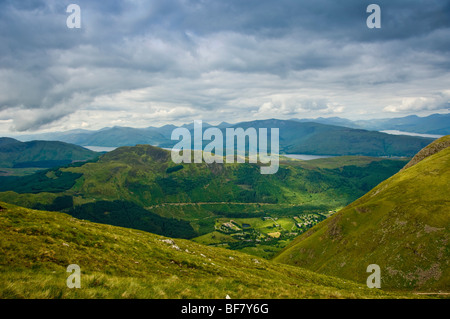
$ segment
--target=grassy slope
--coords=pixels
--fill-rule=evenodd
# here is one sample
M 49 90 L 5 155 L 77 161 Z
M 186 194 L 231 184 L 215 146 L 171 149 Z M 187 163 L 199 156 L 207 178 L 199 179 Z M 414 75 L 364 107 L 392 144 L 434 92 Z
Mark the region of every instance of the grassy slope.
M 0 298 L 218 298 L 223 299 L 228 293 L 233 299 L 240 298 L 379 298 L 412 297 L 409 293 L 399 295 L 365 287 L 348 281 L 318 274 L 295 267 L 270 262 L 232 251 L 204 246 L 186 240 L 176 239 L 174 244 L 163 242 L 163 237 L 144 232 L 79 220 L 62 213 L 31 210 L 0 202 Z M 70 289 L 66 287 L 67 272 L 66 267 L 70 264 L 78 264 L 81 269 L 81 289 Z
M 292 242 L 289 246 L 274 259 L 279 262 L 305 267 L 312 270 L 365 283 L 367 277 L 364 271 L 369 264 L 379 264 L 382 272 L 382 287 L 405 288 L 423 290 L 450 290 L 449 244 L 450 210 L 450 147 L 427 157 L 413 166 L 396 174 L 338 213 L 318 225 Z

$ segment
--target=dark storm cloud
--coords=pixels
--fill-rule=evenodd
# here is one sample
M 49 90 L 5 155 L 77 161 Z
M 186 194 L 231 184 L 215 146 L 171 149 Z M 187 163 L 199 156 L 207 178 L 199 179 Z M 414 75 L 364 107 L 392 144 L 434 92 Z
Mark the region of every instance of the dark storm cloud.
M 161 123 L 193 117 L 213 119 L 221 113 L 221 120 L 236 121 L 260 116 L 275 117 L 277 113 L 292 116 L 332 114 L 342 112 L 355 113 L 400 112 L 448 109 L 449 71 L 450 1 L 366 1 L 296 0 L 202 1 L 183 0 L 123 1 L 54 1 L 0 1 L 0 123 L 6 123 L 13 129 L 22 131 L 54 125 L 61 127 L 77 127 L 81 124 L 109 126 L 111 119 L 123 118 L 142 122 L 156 119 Z M 377 30 L 366 28 L 366 6 L 376 2 L 382 9 L 382 28 Z M 82 29 L 66 28 L 66 6 L 73 2 L 81 7 Z

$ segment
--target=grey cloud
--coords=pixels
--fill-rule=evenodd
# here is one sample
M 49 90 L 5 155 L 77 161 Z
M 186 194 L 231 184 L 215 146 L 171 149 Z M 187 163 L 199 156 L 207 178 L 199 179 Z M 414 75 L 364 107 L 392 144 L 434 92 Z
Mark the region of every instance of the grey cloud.
M 414 97 L 404 98 L 398 103 L 393 105 L 389 105 L 384 108 L 384 111 L 396 113 L 400 112 L 421 111 L 427 110 L 438 111 L 447 110 L 445 111 L 450 111 L 450 90 L 433 94 L 430 96 L 423 97 L 423 96 L 418 97 Z
M 399 90 L 405 93 L 403 98 L 421 98 L 427 90 L 444 91 L 450 66 L 449 42 L 450 32 L 450 6 L 448 1 L 376 1 L 382 7 L 382 29 L 370 31 L 365 25 L 367 14 L 364 10 L 371 1 L 284 0 L 226 1 L 159 0 L 147 1 L 75 1 L 82 9 L 82 28 L 69 30 L 65 25 L 67 2 L 54 1 L 5 1 L 0 3 L 0 111 L 20 110 L 17 116 L 10 112 L 16 130 L 38 129 L 52 123 L 61 123 L 64 118 L 80 118 L 71 114 L 87 111 L 120 111 L 141 115 L 150 111 L 167 120 L 178 118 L 172 109 L 186 116 L 213 116 L 217 114 L 231 117 L 223 120 L 235 121 L 280 110 L 281 114 L 293 116 L 310 112 L 333 112 L 353 109 L 366 102 L 363 94 L 349 106 L 347 97 L 354 92 L 372 92 L 378 88 L 386 104 L 376 106 L 379 112 L 391 112 L 394 108 L 409 111 L 431 110 L 428 106 L 409 109 L 396 101 Z M 410 88 L 417 89 L 414 96 Z

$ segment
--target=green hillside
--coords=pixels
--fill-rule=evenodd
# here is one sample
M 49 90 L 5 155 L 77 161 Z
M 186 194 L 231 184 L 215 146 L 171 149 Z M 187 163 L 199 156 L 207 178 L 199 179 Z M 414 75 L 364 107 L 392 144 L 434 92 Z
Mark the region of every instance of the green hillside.
M 0 138 L 0 168 L 17 168 L 15 169 L 35 167 L 33 168 L 49 168 L 63 165 L 71 163 L 75 161 L 84 161 L 93 159 L 99 155 L 99 153 L 91 151 L 85 148 L 79 146 L 57 141 L 39 141 L 21 142 L 11 138 Z
M 415 160 L 414 165 L 398 173 L 380 184 L 365 195 L 336 214 L 300 236 L 275 258 L 276 261 L 299 266 L 322 273 L 349 279 L 362 283 L 367 279 L 365 269 L 370 264 L 378 264 L 381 269 L 382 287 L 436 291 L 450 291 L 449 247 L 450 205 L 450 147 L 442 148 L 435 146 L 448 142 L 450 136 L 445 136 L 426 148 L 422 154 L 427 153 L 420 161 Z M 434 153 L 428 150 L 435 149 Z
M 145 232 L 79 220 L 62 213 L 31 210 L 0 202 L 0 298 L 98 298 L 215 298 L 224 299 L 227 294 L 234 299 L 245 298 L 409 298 L 415 295 L 390 293 L 377 289 L 372 289 L 345 280 L 329 277 L 291 266 L 278 264 L 240 253 L 218 248 L 212 248 L 181 239 L 169 239 Z M 69 274 L 65 271 L 70 263 L 79 265 L 81 272 L 81 288 L 70 289 L 65 285 Z
M 147 145 L 139 145 L 134 147 L 122 147 L 101 156 L 98 160 L 87 163 L 79 163 L 62 168 L 53 169 L 0 184 L 0 200 L 29 208 L 64 212 L 76 217 L 96 222 L 143 230 L 167 236 L 181 238 L 193 238 L 213 232 L 232 219 L 251 226 L 239 233 L 228 234 L 226 247 L 240 250 L 248 247 L 255 254 L 269 258 L 297 235 L 325 217 L 328 212 L 343 207 L 398 171 L 405 164 L 405 160 L 394 160 L 375 158 L 338 157 L 309 162 L 281 158 L 278 173 L 271 175 L 262 175 L 257 164 L 174 164 L 171 160 L 169 151 Z M 310 217 L 311 223 L 304 222 L 304 227 L 297 227 L 293 217 L 314 213 L 315 218 Z M 280 218 L 281 224 L 266 222 L 261 229 L 259 219 Z M 281 235 L 273 239 L 271 227 L 278 227 Z M 237 238 L 246 245 L 230 244 Z

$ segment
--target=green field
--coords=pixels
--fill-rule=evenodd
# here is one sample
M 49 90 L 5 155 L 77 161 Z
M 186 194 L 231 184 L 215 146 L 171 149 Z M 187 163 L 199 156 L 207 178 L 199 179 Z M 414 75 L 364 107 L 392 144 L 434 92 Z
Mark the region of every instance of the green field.
M 275 256 L 279 251 L 285 247 L 296 237 L 326 218 L 325 215 L 317 213 L 300 213 L 293 217 L 270 217 L 270 209 L 264 217 L 244 218 L 215 218 L 214 231 L 209 233 L 192 239 L 193 241 L 207 245 L 223 247 L 248 253 L 257 256 L 269 259 Z

